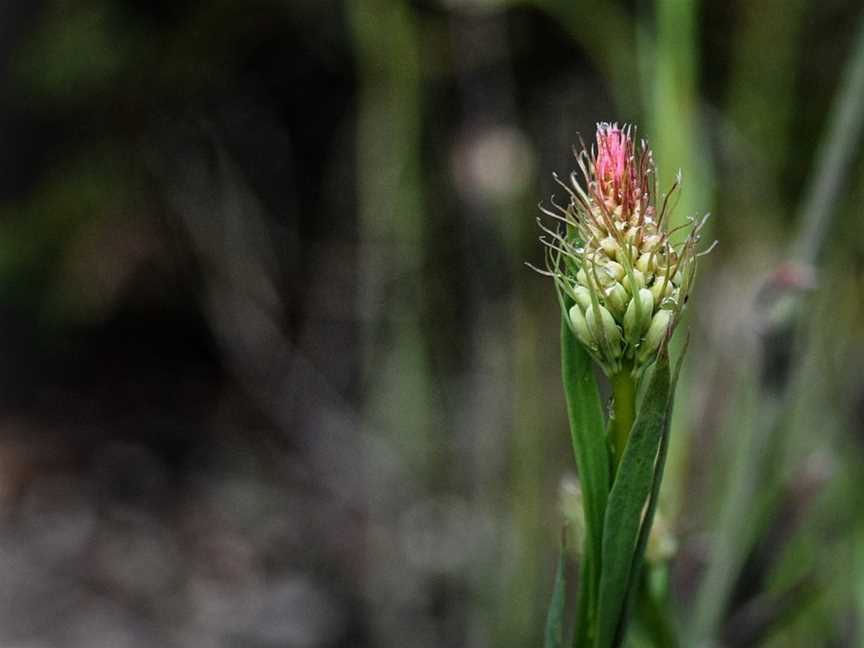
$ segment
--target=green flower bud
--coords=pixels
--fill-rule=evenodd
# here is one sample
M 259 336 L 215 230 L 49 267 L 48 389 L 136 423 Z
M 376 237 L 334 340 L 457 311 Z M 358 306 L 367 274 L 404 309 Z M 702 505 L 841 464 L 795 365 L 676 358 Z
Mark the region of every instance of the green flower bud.
M 615 238 L 610 236 L 608 236 L 599 242 L 602 249 L 609 258 L 613 259 L 617 258 L 620 248 Z
M 604 266 L 607 273 L 614 278 L 615 281 L 620 281 L 625 275 L 625 271 L 624 267 L 620 264 L 614 261 L 609 261 Z
M 649 234 L 651 235 L 644 236 L 642 240 L 642 247 L 643 251 L 649 252 L 653 251 L 658 247 L 662 240 L 662 236 L 655 234 Z
M 624 267 L 614 261 L 607 261 L 609 262 L 596 264 L 595 268 L 589 269 L 587 273 L 593 280 L 594 276 L 594 271 L 596 268 L 596 278 L 601 287 L 606 287 L 620 280 L 624 276 L 625 272 Z
M 632 283 L 629 276 L 627 276 L 622 279 L 622 283 L 631 295 L 635 295 L 639 290 L 645 287 L 645 275 L 638 269 L 634 268 L 632 271 L 633 279 Z
M 624 313 L 630 300 L 630 295 L 626 289 L 619 283 L 615 283 L 611 288 L 607 288 L 605 292 L 606 293 L 605 300 L 608 307 L 619 321 L 621 317 Z
M 652 320 L 654 304 L 653 296 L 650 290 L 643 288 L 638 292 L 639 307 L 638 320 L 637 317 L 637 302 L 635 297 L 628 306 L 624 318 L 624 331 L 626 339 L 635 346 L 642 337 Z
M 675 287 L 672 282 L 667 280 L 663 275 L 657 275 L 654 280 L 653 284 L 650 289 L 654 299 L 654 303 L 658 305 L 662 304 L 664 300 L 672 295 Z
M 672 315 L 671 311 L 664 309 L 660 309 L 654 316 L 651 321 L 650 325 L 642 343 L 638 350 L 639 361 L 645 364 L 658 349 L 661 343 L 665 338 L 670 324 L 672 320 Z
M 613 358 L 618 358 L 622 355 L 621 336 L 620 330 L 617 326 L 613 317 L 608 309 L 602 306 L 596 306 L 588 309 L 585 317 L 588 329 L 594 339 L 600 347 L 610 353 Z M 599 322 L 598 319 L 598 310 L 599 312 Z
M 650 253 L 642 253 L 639 257 L 635 265 L 636 269 L 645 274 L 653 273 L 654 265 L 651 258 L 652 254 Z
M 591 305 L 591 293 L 588 288 L 580 285 L 574 289 L 574 298 L 576 303 L 580 306 L 582 311 L 586 311 Z
M 569 312 L 569 316 L 575 333 L 580 342 L 592 349 L 596 347 L 588 328 L 585 317 L 582 312 L 578 304 L 572 306 Z
M 583 286 L 588 287 L 592 286 L 593 284 L 589 282 L 587 274 L 583 268 L 579 269 L 576 275 L 576 279 L 579 284 Z

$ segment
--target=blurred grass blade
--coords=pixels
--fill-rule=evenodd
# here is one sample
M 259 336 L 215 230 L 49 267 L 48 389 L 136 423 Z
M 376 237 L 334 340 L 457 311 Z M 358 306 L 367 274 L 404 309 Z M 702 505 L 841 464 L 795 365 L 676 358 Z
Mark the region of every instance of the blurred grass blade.
M 560 551 L 552 597 L 547 615 L 544 648 L 564 648 L 564 619 L 566 608 L 566 571 L 567 555 L 566 530 L 562 533 Z
M 626 623 L 622 620 L 638 545 L 643 509 L 654 487 L 655 466 L 666 427 L 670 390 L 670 375 L 668 349 L 664 346 L 658 358 L 618 470 L 608 501 L 602 539 L 602 567 L 598 604 L 596 648 L 608 648 L 614 645 L 616 637 Z
M 776 481 L 766 478 L 766 472 L 784 449 L 785 417 L 791 398 L 790 388 L 800 359 L 786 369 L 781 384 L 764 384 L 752 388 L 752 397 L 758 407 L 754 415 L 755 421 L 746 427 L 747 441 L 741 445 L 734 463 L 735 475 L 726 491 L 713 535 L 709 564 L 698 591 L 688 630 L 689 643 L 695 645 L 712 641 L 721 628 L 735 582 L 756 539 L 753 531 L 762 513 L 758 504 L 760 495 L 777 487 Z M 860 141 L 864 125 L 864 14 L 859 19 L 852 50 L 844 68 L 837 94 L 834 98 L 809 184 L 800 203 L 800 228 L 791 250 L 796 262 L 808 268 L 818 263 L 831 227 L 838 214 L 836 207 L 849 173 L 860 153 Z M 761 335 L 763 342 L 794 328 L 803 308 L 788 308 L 784 317 L 778 319 Z M 799 293 L 794 299 L 801 302 L 803 293 Z
M 861 134 L 864 129 L 864 13 L 859 20 L 852 51 L 844 68 L 837 94 L 833 101 L 813 173 L 801 204 L 801 229 L 794 243 L 793 253 L 797 261 L 807 264 L 816 264 L 835 215 L 835 206 L 860 151 Z
M 590 358 L 574 336 L 566 321 L 562 317 L 561 332 L 562 375 L 573 447 L 583 494 L 586 534 L 582 565 L 584 577 L 579 580 L 582 584 L 574 645 L 586 645 L 594 622 L 592 616 L 599 589 L 599 571 L 603 531 L 603 522 L 609 490 L 609 456 L 605 438 L 604 421 L 599 393 Z

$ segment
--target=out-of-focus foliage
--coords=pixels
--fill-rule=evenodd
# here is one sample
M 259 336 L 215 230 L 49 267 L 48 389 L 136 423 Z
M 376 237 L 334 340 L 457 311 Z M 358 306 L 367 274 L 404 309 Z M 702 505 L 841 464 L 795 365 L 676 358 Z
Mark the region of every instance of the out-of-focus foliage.
M 30 646 L 527 646 L 541 643 L 562 521 L 557 494 L 572 465 L 558 361 L 559 310 L 551 287 L 522 264 L 542 260 L 535 234 L 536 203 L 559 191 L 550 174 L 572 170 L 571 147 L 599 121 L 636 122 L 653 144 L 662 179 L 685 174 L 678 220 L 709 211 L 718 249 L 703 260 L 688 322 L 692 339 L 678 393 L 660 512 L 678 552 L 654 571 L 683 631 L 690 632 L 701 600 L 711 635 L 727 646 L 857 646 L 864 638 L 864 525 L 858 495 L 864 486 L 864 233 L 859 212 L 864 186 L 860 141 L 832 178 L 846 177 L 826 217 L 826 243 L 812 266 L 781 267 L 801 229 L 835 101 L 854 49 L 860 8 L 845 2 L 573 2 L 569 0 L 313 0 L 217 2 L 21 0 L 0 5 L 0 298 L 0 644 Z M 708 575 L 724 532 L 740 547 L 721 583 Z M 746 497 L 746 511 L 728 504 L 736 482 Z M 779 332 L 770 325 L 789 308 L 791 327 Z

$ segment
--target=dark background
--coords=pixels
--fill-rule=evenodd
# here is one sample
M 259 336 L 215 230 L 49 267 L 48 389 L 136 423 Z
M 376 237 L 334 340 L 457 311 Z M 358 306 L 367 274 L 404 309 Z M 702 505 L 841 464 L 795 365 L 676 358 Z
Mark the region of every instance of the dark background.
M 679 392 L 662 511 L 669 590 L 683 629 L 706 624 L 722 646 L 858 646 L 864 639 L 864 519 L 859 498 L 864 484 L 864 249 L 861 213 L 864 180 L 859 138 L 864 90 L 852 81 L 861 10 L 855 3 L 834 1 L 575 2 L 571 0 L 382 0 L 182 1 L 36 0 L 0 4 L 0 643 L 18 647 L 275 646 L 538 646 L 561 526 L 572 517 L 572 461 L 558 371 L 558 312 L 552 284 L 523 265 L 542 261 L 534 218 L 574 164 L 571 149 L 601 121 L 634 122 L 653 146 L 663 185 L 681 168 L 685 184 L 675 223 L 711 211 L 710 234 L 720 244 L 703 262 L 689 314 L 690 352 Z

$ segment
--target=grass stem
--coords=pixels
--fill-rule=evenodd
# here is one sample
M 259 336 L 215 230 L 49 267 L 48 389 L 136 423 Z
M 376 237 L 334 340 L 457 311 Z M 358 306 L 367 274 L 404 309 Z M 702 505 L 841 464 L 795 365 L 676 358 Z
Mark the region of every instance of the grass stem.
M 624 367 L 621 372 L 612 377 L 613 399 L 612 417 L 610 423 L 610 436 L 614 457 L 614 463 L 616 470 L 623 456 L 635 418 L 636 394 L 636 385 L 628 367 Z

